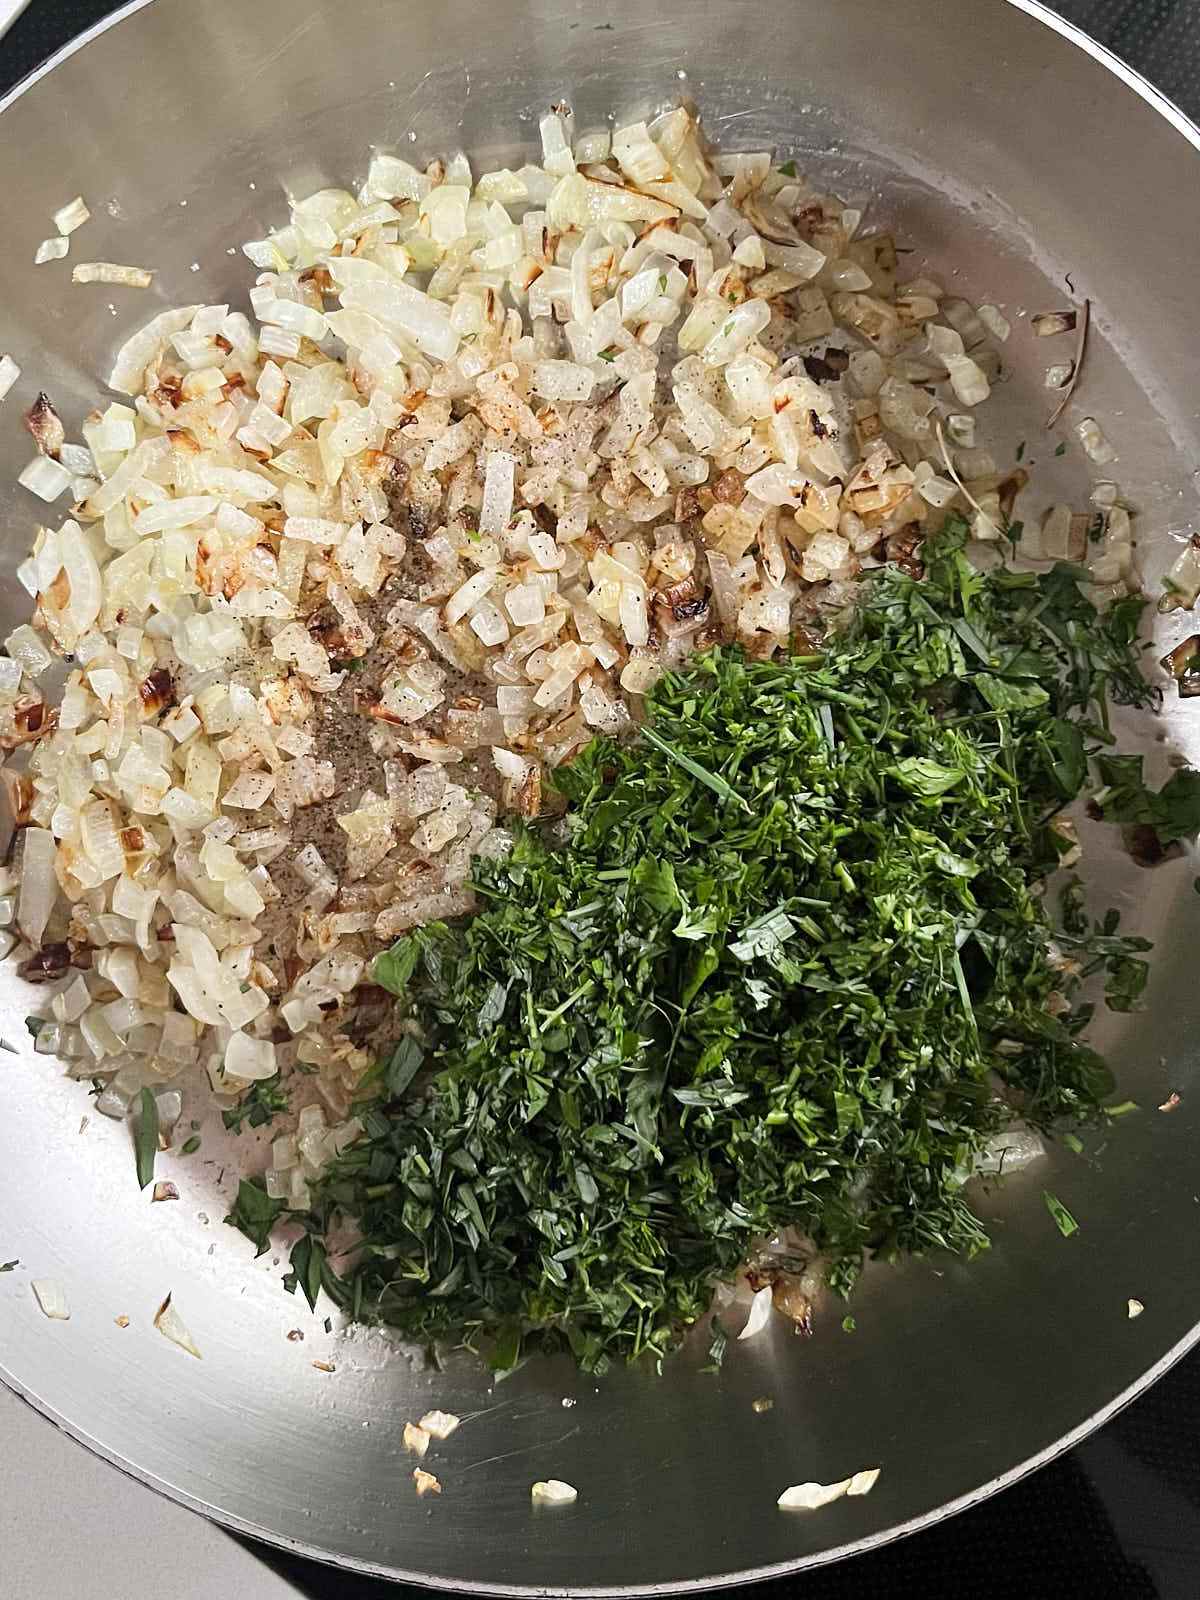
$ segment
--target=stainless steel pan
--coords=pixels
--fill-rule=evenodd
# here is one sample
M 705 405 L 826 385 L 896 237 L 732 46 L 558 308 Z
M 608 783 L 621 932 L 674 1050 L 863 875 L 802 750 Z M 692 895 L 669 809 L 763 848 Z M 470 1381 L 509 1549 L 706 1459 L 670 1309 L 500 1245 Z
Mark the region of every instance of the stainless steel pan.
M 51 1419 L 143 1481 L 237 1529 L 346 1566 L 467 1590 L 609 1592 L 712 1584 L 824 1562 L 967 1505 L 1074 1441 L 1152 1379 L 1200 1335 L 1200 1228 L 1196 1224 L 1197 900 L 1187 863 L 1144 872 L 1088 843 L 1107 895 L 1160 944 L 1149 1010 L 1102 1032 L 1139 1111 L 1083 1159 L 1063 1153 L 984 1201 L 996 1247 L 973 1266 L 939 1259 L 867 1275 L 851 1337 L 829 1307 L 809 1342 L 775 1332 L 736 1352 L 716 1378 L 684 1356 L 665 1371 L 582 1380 L 566 1362 L 532 1365 L 496 1390 L 469 1362 L 432 1374 L 377 1335 L 332 1333 L 278 1289 L 279 1266 L 222 1225 L 234 1178 L 209 1125 L 202 1155 L 172 1166 L 182 1203 L 152 1207 L 136 1189 L 128 1130 L 95 1115 L 86 1090 L 31 1050 L 21 1022 L 31 996 L 7 973 L 0 989 L 0 1032 L 20 1053 L 0 1053 L 0 1257 L 23 1265 L 0 1279 L 0 1372 Z M 117 340 L 164 302 L 242 298 L 249 278 L 235 247 L 282 219 L 284 193 L 362 174 L 370 143 L 431 154 L 458 146 L 492 162 L 529 147 L 540 108 L 566 95 L 583 125 L 694 95 L 714 136 L 734 148 L 780 145 L 891 220 L 934 267 L 1013 316 L 1012 378 L 996 408 L 1039 466 L 1030 507 L 1084 489 L 1087 463 L 1076 445 L 1056 460 L 1044 430 L 1043 362 L 1018 313 L 1060 306 L 1070 282 L 1093 301 L 1093 334 L 1078 408 L 1099 417 L 1121 452 L 1115 473 L 1135 504 L 1151 583 L 1198 512 L 1200 326 L 1195 291 L 1200 135 L 1141 81 L 1039 8 L 995 3 L 669 0 L 665 7 L 572 0 L 259 1 L 153 0 L 89 35 L 9 101 L 0 122 L 5 227 L 0 339 L 26 373 L 0 417 L 0 482 L 9 486 L 30 451 L 18 417 L 38 386 L 77 424 Z M 152 293 L 72 288 L 65 268 L 30 265 L 53 210 L 81 191 L 95 214 L 75 253 L 157 267 Z M 433 1403 L 471 1418 L 439 1452 L 440 1500 L 414 1498 L 400 1428 Z M 783 1486 L 878 1464 L 884 1471 L 874 1494 L 805 1517 L 775 1510 Z M 13 573 L 41 507 L 21 490 L 4 487 L 0 619 L 8 629 L 25 610 Z M 1144 749 L 1200 749 L 1200 701 L 1134 730 Z M 152 1313 L 169 1289 L 204 1354 L 194 1361 L 153 1331 Z M 529 1484 L 551 1474 L 579 1486 L 578 1505 L 556 1515 L 531 1515 Z M 28 1288 L 31 1275 L 62 1281 L 72 1320 L 44 1320 Z M 1075 1239 L 1061 1239 L 1041 1204 L 1042 1187 L 1056 1191 L 1082 1223 Z M 1154 1110 L 1172 1088 L 1184 1097 L 1172 1116 Z M 1146 1303 L 1139 1321 L 1126 1319 L 1127 1296 Z

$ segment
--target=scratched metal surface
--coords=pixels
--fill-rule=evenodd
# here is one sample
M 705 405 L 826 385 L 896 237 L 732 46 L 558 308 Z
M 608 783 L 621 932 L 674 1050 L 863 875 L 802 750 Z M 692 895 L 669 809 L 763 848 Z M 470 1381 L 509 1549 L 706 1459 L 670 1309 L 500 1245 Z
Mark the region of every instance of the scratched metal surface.
M 134 1189 L 128 1130 L 91 1114 L 88 1093 L 24 1047 L 29 994 L 7 973 L 0 980 L 0 1032 L 24 1053 L 0 1058 L 0 1143 L 5 1239 L 24 1267 L 0 1281 L 0 1374 L 78 1437 L 149 1483 L 234 1527 L 324 1559 L 461 1589 L 599 1591 L 724 1582 L 825 1560 L 973 1500 L 1097 1420 L 1194 1340 L 1200 1309 L 1200 1233 L 1193 1225 L 1194 1151 L 1184 1119 L 1127 1118 L 1099 1161 L 1062 1158 L 984 1201 L 998 1246 L 974 1266 L 935 1261 L 868 1275 L 850 1339 L 829 1307 L 808 1343 L 774 1330 L 709 1377 L 690 1353 L 666 1370 L 584 1380 L 565 1362 L 534 1363 L 498 1389 L 466 1360 L 436 1374 L 377 1335 L 332 1328 L 278 1291 L 279 1265 L 220 1224 L 233 1188 L 232 1159 L 206 1124 L 203 1164 L 165 1163 L 184 1201 L 151 1209 Z M 1140 511 L 1144 563 L 1152 583 L 1195 514 L 1200 336 L 1192 310 L 1197 158 L 1190 135 L 1042 22 L 1000 2 L 946 11 L 936 0 L 835 7 L 796 0 L 784 38 L 766 1 L 676 0 L 667 22 L 619 0 L 598 16 L 574 0 L 410 5 L 156 0 L 90 42 L 3 110 L 0 187 L 9 203 L 0 341 L 26 372 L 0 423 L 0 482 L 9 485 L 28 453 L 18 414 L 40 385 L 78 423 L 117 340 L 163 301 L 242 298 L 249 280 L 235 246 L 283 219 L 283 193 L 362 175 L 370 143 L 426 154 L 461 144 L 485 163 L 530 150 L 541 105 L 565 94 L 586 123 L 649 110 L 688 91 L 706 108 L 711 133 L 731 146 L 783 145 L 891 221 L 965 292 L 1021 310 L 1060 303 L 1066 273 L 1096 310 L 1085 397 L 1121 450 L 1117 475 Z M 1149 1105 L 1196 1077 L 1189 953 L 1199 928 L 1188 863 L 1147 875 L 1109 858 L 1104 895 L 1161 944 L 1150 1012 L 1107 1032 L 1125 1091 Z M 1076 447 L 1057 461 L 1043 432 L 1042 359 L 1017 322 L 1011 377 L 987 424 L 1039 463 L 1037 500 L 1084 494 L 1088 465 Z M 156 266 L 155 290 L 143 296 L 71 289 L 64 273 L 27 266 L 52 210 L 79 190 L 92 201 L 89 254 Z M 440 1500 L 416 1501 L 398 1439 L 404 1421 L 434 1403 L 469 1419 L 428 1463 L 446 1485 Z M 784 1484 L 883 1465 L 875 1493 L 812 1517 L 783 1517 L 773 1503 Z M 4 488 L 0 621 L 10 627 L 23 608 L 11 576 L 40 507 L 18 489 Z M 151 1330 L 151 1313 L 169 1289 L 205 1356 L 192 1362 Z M 1133 733 L 1157 758 L 1198 741 L 1176 706 Z M 530 1515 L 529 1482 L 553 1474 L 579 1486 L 579 1504 L 553 1516 Z M 59 1278 L 71 1299 L 70 1323 L 46 1323 L 28 1291 L 29 1275 Z M 1047 1220 L 1039 1193 L 1045 1183 L 1087 1224 L 1067 1248 Z M 1131 1292 L 1150 1308 L 1135 1324 L 1123 1317 Z

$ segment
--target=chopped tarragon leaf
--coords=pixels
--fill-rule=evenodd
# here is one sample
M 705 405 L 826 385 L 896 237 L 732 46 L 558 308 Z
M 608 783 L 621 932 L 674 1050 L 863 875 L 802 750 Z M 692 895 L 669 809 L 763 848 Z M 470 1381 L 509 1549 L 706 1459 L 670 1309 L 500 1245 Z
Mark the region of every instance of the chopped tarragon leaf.
M 812 1240 L 835 1292 L 849 1293 L 867 1255 L 983 1250 L 989 1241 L 964 1179 L 1015 1119 L 1049 1134 L 1105 1122 L 1114 1081 L 1085 1040 L 1087 973 L 1110 983 L 1110 1003 L 1135 1004 L 1146 941 L 1126 936 L 1110 915 L 1093 922 L 1079 893 L 1043 894 L 1064 842 L 1049 823 L 1094 780 L 1121 821 L 1149 813 L 1169 831 L 1192 826 L 1187 786 L 1150 791 L 1107 733 L 1108 702 L 1146 707 L 1155 695 L 1139 671 L 1138 597 L 1095 612 L 1080 568 L 976 571 L 966 560 L 967 523 L 954 516 L 923 548 L 923 578 L 886 568 L 865 581 L 858 604 L 820 652 L 756 661 L 731 648 L 696 655 L 646 695 L 644 727 L 622 742 L 599 737 L 553 775 L 567 820 L 514 826 L 508 857 L 474 862 L 475 918 L 424 926 L 375 959 L 374 979 L 396 995 L 396 1043 L 363 1078 L 362 1136 L 327 1166 L 300 1221 L 312 1245 L 293 1250 L 289 1286 L 328 1294 L 346 1313 L 391 1324 L 419 1343 L 464 1339 L 506 1374 L 537 1347 L 564 1347 L 595 1373 L 617 1360 L 664 1357 L 693 1328 L 705 1344 L 714 1285 L 731 1281 L 757 1239 L 788 1227 Z M 244 1183 L 231 1219 L 262 1248 L 284 1205 Z M 316 1250 L 349 1219 L 365 1243 L 338 1271 Z M 1058 1226 L 1075 1222 L 1048 1196 Z
M 1069 1237 L 1078 1231 L 1079 1225 L 1075 1218 L 1055 1195 L 1043 1189 L 1043 1199 L 1047 1209 L 1063 1237 Z
M 20 1264 L 19 1258 L 15 1258 L 0 1264 L 0 1273 L 9 1273 L 15 1270 Z
M 153 1179 L 158 1143 L 160 1122 L 157 1101 L 150 1088 L 142 1087 L 139 1098 L 139 1114 L 135 1135 L 135 1159 L 138 1184 L 141 1189 L 146 1188 Z

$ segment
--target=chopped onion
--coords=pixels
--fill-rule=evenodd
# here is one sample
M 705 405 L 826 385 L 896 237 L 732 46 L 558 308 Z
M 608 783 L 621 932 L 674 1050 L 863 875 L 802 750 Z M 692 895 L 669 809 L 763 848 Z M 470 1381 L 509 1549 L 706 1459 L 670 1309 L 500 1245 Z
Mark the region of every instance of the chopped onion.
M 1106 464 L 1116 458 L 1117 453 L 1094 418 L 1086 417 L 1079 422 L 1076 430 L 1081 443 L 1088 457 L 1097 464 Z
M 76 197 L 54 213 L 52 219 L 59 235 L 69 235 L 90 219 L 91 214 L 81 195 Z
M 21 369 L 10 354 L 0 355 L 0 402 L 5 398 L 20 377 Z
M 165 311 L 157 315 L 122 345 L 118 352 L 108 380 L 109 387 L 121 393 L 134 395 L 140 392 L 146 370 L 163 351 L 174 334 L 189 326 L 193 318 L 202 307 L 193 305 Z
M 747 1320 L 737 1337 L 740 1342 L 749 1339 L 764 1330 L 771 1317 L 773 1306 L 773 1287 L 769 1284 L 756 1291 L 753 1297 Z
M 36 949 L 40 948 L 42 937 L 58 896 L 58 887 L 55 875 L 56 846 L 53 834 L 41 828 L 31 827 L 23 830 L 23 849 L 20 893 L 17 912 L 17 923 L 23 936 Z
M 1011 333 L 1011 324 L 994 305 L 986 304 L 980 304 L 976 309 L 979 320 L 993 337 L 1002 342 L 1006 341 Z
M 44 501 L 51 502 L 70 490 L 72 483 L 71 474 L 63 465 L 49 456 L 39 454 L 34 457 L 18 476 L 18 482 Z
M 34 265 L 40 265 L 62 259 L 69 253 L 69 240 L 64 237 L 53 237 L 43 240 L 37 247 L 34 258 Z
M 578 1497 L 578 1491 L 571 1485 L 561 1480 L 551 1479 L 533 1483 L 531 1490 L 531 1498 L 534 1505 L 560 1506 L 574 1503 Z
M 65 1293 L 61 1285 L 56 1280 L 41 1280 L 31 1281 L 31 1288 L 40 1308 L 46 1317 L 53 1320 L 69 1320 L 70 1313 Z
M 404 1425 L 402 1442 L 405 1450 L 421 1459 L 425 1456 L 428 1450 L 432 1436 L 429 1431 L 421 1425 L 406 1421 Z
M 849 1491 L 852 1479 L 848 1478 L 828 1485 L 811 1481 L 786 1488 L 778 1499 L 777 1504 L 781 1509 L 810 1511 L 820 1509 L 845 1496 Z
M 155 1328 L 166 1338 L 197 1359 L 202 1359 L 202 1355 L 186 1326 L 172 1304 L 172 1297 L 169 1293 L 158 1309 L 153 1319 Z
M 77 264 L 72 271 L 72 281 L 79 284 L 99 283 L 137 288 L 149 288 L 154 275 L 151 270 L 108 262 L 86 262 Z
M 438 1410 L 432 1410 L 420 1418 L 418 1427 L 434 1438 L 444 1442 L 460 1425 L 461 1419 L 453 1414 Z
M 850 1497 L 861 1497 L 871 1492 L 881 1473 L 881 1468 L 874 1468 L 860 1470 L 852 1475 L 846 1493 Z

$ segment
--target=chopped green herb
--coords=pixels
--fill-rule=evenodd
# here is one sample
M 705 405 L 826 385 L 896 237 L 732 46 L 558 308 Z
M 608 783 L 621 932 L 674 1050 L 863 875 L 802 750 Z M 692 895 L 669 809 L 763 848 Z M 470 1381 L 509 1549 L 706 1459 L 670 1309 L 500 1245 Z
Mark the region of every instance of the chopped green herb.
M 151 1089 L 143 1086 L 139 1098 L 139 1116 L 135 1133 L 135 1153 L 137 1180 L 140 1188 L 144 1189 L 153 1180 L 159 1133 L 159 1115 L 157 1101 Z
M 1060 442 L 1056 447 L 1054 453 L 1055 457 L 1060 457 L 1065 454 L 1067 446 L 1065 442 Z
M 1043 1189 L 1043 1197 L 1046 1207 L 1063 1237 L 1069 1237 L 1078 1231 L 1079 1226 L 1076 1220 L 1056 1196 Z
M 599 359 L 611 363 L 615 358 L 616 352 L 612 350 L 598 352 Z
M 261 1185 L 243 1178 L 239 1183 L 238 1193 L 233 1209 L 223 1220 L 236 1227 L 256 1245 L 256 1255 L 263 1255 L 268 1248 L 271 1229 L 287 1209 L 284 1201 L 271 1198 Z
M 1078 1155 L 1082 1154 L 1084 1150 L 1084 1146 L 1082 1140 L 1076 1135 L 1072 1133 L 1065 1133 L 1062 1137 L 1062 1141 L 1066 1148 Z
M 48 1019 L 35 1016 L 28 1016 L 24 1019 L 26 1028 L 32 1037 L 36 1038 L 41 1029 L 47 1025 Z
M 844 1332 L 851 1333 L 855 1331 L 857 1326 L 855 1318 L 851 1313 L 843 1317 L 841 1326 Z
M 1148 789 L 1143 778 L 1143 757 L 1102 753 L 1097 756 L 1096 766 L 1104 791 L 1102 809 L 1106 819 L 1124 824 L 1150 826 L 1163 846 L 1194 835 L 1200 826 L 1200 772 L 1189 770 L 1177 771 L 1158 792 Z
M 794 161 L 789 161 L 779 166 L 778 171 L 783 175 L 793 178 L 797 177 L 797 169 Z
M 322 1256 L 319 1284 L 343 1310 L 380 1319 L 425 1342 L 460 1336 L 508 1372 L 532 1345 L 566 1346 L 588 1370 L 646 1353 L 660 1359 L 707 1314 L 714 1282 L 732 1277 L 756 1237 L 790 1225 L 814 1240 L 837 1292 L 851 1289 L 865 1256 L 948 1250 L 971 1254 L 988 1245 L 964 1179 L 1015 1115 L 1043 1131 L 1102 1120 L 1113 1079 L 1080 1035 L 1089 1015 L 1076 972 L 1100 973 L 1132 1004 L 1139 941 L 1121 934 L 1111 915 L 1091 926 L 1079 897 L 1065 898 L 1059 934 L 1040 886 L 1060 859 L 1048 822 L 1082 790 L 1092 760 L 1112 761 L 1107 702 L 1147 706 L 1154 696 L 1138 670 L 1138 599 L 1096 613 L 1080 588 L 1082 570 L 1060 564 L 1045 574 L 974 570 L 963 555 L 968 526 L 957 517 L 925 547 L 925 578 L 882 571 L 823 656 L 750 661 L 735 650 L 714 650 L 663 676 L 647 698 L 647 723 L 636 741 L 596 740 L 555 774 L 571 830 L 517 827 L 511 855 L 474 866 L 482 909 L 470 922 L 426 925 L 375 960 L 374 978 L 398 997 L 398 1046 L 373 1069 L 386 1093 L 358 1106 L 365 1133 L 316 1182 L 304 1229 L 317 1242 L 350 1217 L 368 1244 L 339 1275 Z M 1104 780 L 1123 806 L 1157 808 L 1175 828 L 1190 822 L 1186 795 L 1144 790 L 1139 768 L 1115 767 Z M 257 1190 L 234 1209 L 242 1230 L 261 1241 L 284 1208 Z M 319 1270 L 302 1250 L 288 1281 L 312 1289 Z M 1052 937 L 1072 959 L 1051 965 Z
M 711 1321 L 711 1335 L 708 1350 L 708 1364 L 704 1370 L 710 1372 L 715 1372 L 719 1371 L 724 1361 L 728 1345 L 728 1336 L 715 1317 Z
M 196 1152 L 201 1147 L 201 1140 L 199 1136 L 193 1135 L 182 1145 L 180 1153 L 185 1156 Z
M 291 1107 L 278 1075 L 268 1079 L 256 1081 L 237 1105 L 222 1112 L 222 1120 L 225 1128 L 240 1133 L 245 1125 L 255 1128 L 266 1125 L 278 1114 L 287 1112 Z
M 326 1254 L 323 1244 L 306 1233 L 293 1247 L 290 1256 L 290 1273 L 283 1279 L 284 1289 L 293 1294 L 297 1286 L 301 1288 L 311 1309 L 315 1310 L 316 1299 L 321 1287 L 326 1260 Z
M 10 1273 L 21 1264 L 18 1258 L 13 1259 L 0 1264 L 0 1273 Z
M 668 280 L 666 274 L 661 274 L 658 280 L 658 291 L 660 295 L 665 294 L 668 286 Z
M 1015 458 L 1018 463 L 1022 462 L 1026 448 L 1026 442 L 1023 440 L 1017 445 Z

